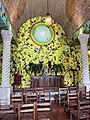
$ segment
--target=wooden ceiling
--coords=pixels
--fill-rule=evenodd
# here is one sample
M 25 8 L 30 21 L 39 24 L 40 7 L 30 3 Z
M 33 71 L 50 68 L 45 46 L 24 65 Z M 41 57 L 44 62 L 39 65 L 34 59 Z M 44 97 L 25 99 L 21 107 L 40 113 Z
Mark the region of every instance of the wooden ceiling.
M 75 32 L 85 23 L 89 20 L 90 20 L 90 0 L 48 0 L 49 10 L 50 13 L 53 20 L 61 25 L 65 32 L 68 38 L 70 38 L 74 32 Z M 19 28 L 24 22 L 33 17 L 40 16 L 45 16 L 47 12 L 47 0 L 1 0 L 2 3 L 9 18 L 15 32 L 16 33 L 18 33 Z

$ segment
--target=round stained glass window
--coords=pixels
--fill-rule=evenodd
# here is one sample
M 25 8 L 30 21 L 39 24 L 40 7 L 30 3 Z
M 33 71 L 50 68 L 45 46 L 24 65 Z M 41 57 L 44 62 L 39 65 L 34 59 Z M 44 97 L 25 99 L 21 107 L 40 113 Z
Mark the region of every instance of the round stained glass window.
M 49 27 L 45 25 L 47 24 L 43 23 L 37 23 L 33 25 L 30 32 L 31 40 L 32 38 L 33 42 L 39 45 L 47 45 L 51 43 L 55 36 L 54 30 L 51 26 Z

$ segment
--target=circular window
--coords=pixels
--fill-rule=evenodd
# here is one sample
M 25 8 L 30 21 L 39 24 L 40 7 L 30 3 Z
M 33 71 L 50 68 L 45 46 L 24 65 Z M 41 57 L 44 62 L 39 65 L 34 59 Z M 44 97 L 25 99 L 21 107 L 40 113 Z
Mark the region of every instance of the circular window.
M 31 40 L 32 38 L 33 42 L 39 45 L 47 45 L 51 43 L 55 36 L 54 30 L 51 26 L 49 27 L 45 25 L 47 24 L 43 23 L 37 23 L 33 25 L 30 32 Z

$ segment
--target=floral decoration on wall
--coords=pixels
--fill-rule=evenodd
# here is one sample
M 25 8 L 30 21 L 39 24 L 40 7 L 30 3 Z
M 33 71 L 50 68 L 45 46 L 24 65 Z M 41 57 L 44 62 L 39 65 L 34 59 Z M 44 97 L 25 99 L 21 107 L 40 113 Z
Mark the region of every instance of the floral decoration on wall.
M 14 77 L 14 73 L 15 75 L 18 71 L 21 75 L 22 73 L 22 87 L 25 87 L 30 85 L 30 74 L 32 74 L 27 71 L 29 67 L 30 62 L 31 63 L 38 64 L 41 62 L 43 63 L 43 68 L 48 67 L 48 62 L 51 61 L 51 65 L 55 64 L 59 64 L 61 63 L 65 66 L 65 70 L 62 74 L 66 75 L 65 76 L 64 82 L 69 85 L 72 84 L 74 77 L 73 79 L 72 67 L 76 69 L 78 69 L 77 70 L 79 75 L 74 75 L 77 77 L 79 76 L 79 83 L 81 80 L 81 61 L 80 50 L 78 47 L 74 48 L 73 47 L 73 51 L 70 51 L 70 47 L 66 44 L 63 38 L 61 37 L 64 32 L 61 26 L 53 21 L 52 26 L 55 32 L 55 37 L 51 44 L 47 45 L 39 46 L 32 41 L 30 35 L 30 30 L 31 30 L 33 25 L 39 22 L 44 22 L 45 18 L 46 17 L 36 17 L 28 20 L 20 27 L 18 34 L 18 38 L 14 40 L 14 39 L 12 40 L 11 49 L 11 83 L 13 83 Z M 55 75 L 53 72 L 52 75 Z M 79 67 L 77 68 L 77 64 Z M 76 60 L 76 61 L 73 60 L 77 59 Z M 60 73 L 57 74 L 60 75 Z

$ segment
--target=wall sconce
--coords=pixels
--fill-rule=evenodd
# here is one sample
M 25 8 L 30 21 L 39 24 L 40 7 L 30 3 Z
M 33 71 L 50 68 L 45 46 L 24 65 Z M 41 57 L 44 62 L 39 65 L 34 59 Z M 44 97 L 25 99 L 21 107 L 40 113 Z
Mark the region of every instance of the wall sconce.
M 48 26 L 50 26 L 52 23 L 52 19 L 50 15 L 49 10 L 48 1 L 50 0 L 47 0 L 47 12 L 45 20 L 45 24 Z

